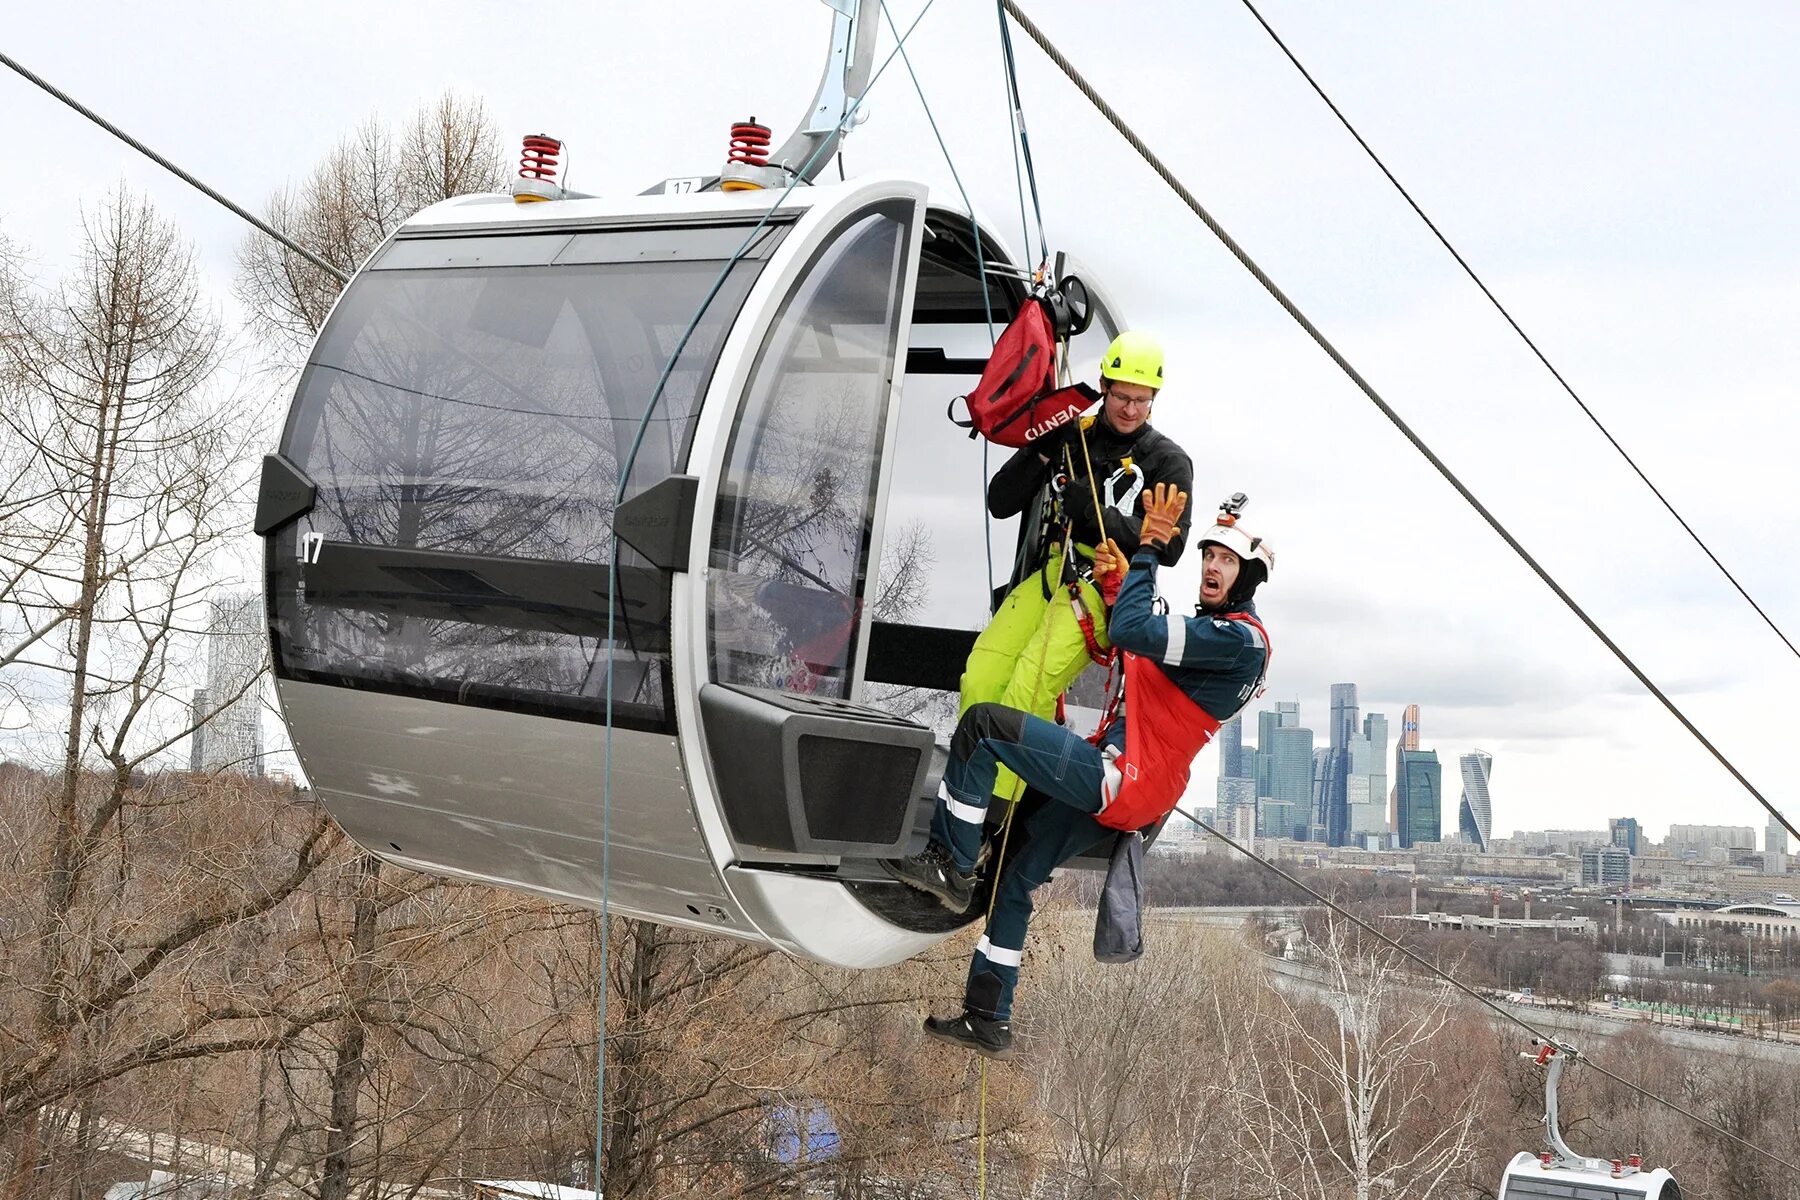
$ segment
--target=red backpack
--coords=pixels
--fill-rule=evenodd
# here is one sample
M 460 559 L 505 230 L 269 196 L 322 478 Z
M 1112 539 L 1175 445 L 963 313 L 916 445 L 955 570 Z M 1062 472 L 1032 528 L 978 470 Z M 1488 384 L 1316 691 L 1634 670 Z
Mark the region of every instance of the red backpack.
M 1100 398 L 1097 392 L 1083 383 L 1057 389 L 1055 359 L 1056 339 L 1054 314 L 1048 301 L 1035 296 L 1028 298 L 996 343 L 978 384 L 967 396 L 953 398 L 948 409 L 952 422 L 997 444 L 1017 449 L 1070 421 Z M 958 399 L 965 403 L 969 419 L 959 421 L 952 412 Z

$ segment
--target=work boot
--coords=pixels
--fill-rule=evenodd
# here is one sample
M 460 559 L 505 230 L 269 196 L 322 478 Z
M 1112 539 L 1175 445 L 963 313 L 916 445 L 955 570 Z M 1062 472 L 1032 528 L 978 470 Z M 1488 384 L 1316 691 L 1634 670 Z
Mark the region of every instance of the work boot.
M 1013 1052 L 1013 1041 L 1010 1021 L 997 1021 L 966 1010 L 960 1016 L 953 1018 L 926 1017 L 922 1025 L 926 1035 L 934 1039 L 961 1046 L 987 1058 L 1004 1061 L 1010 1058 Z
M 890 876 L 911 887 L 934 896 L 945 907 L 955 913 L 967 913 L 972 901 L 975 881 L 975 874 L 964 872 L 958 868 L 948 849 L 937 842 L 930 842 L 920 854 L 898 859 L 881 860 L 882 867 Z

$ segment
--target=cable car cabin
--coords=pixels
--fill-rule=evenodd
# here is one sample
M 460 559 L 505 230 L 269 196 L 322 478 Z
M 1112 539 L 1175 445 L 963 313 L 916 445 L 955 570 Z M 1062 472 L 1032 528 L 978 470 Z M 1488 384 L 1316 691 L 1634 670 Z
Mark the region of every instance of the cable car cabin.
M 989 608 L 982 446 L 945 419 L 948 400 L 973 386 L 991 341 L 1025 294 L 1020 273 L 984 229 L 985 283 L 968 217 L 929 205 L 922 184 L 878 178 L 795 189 L 757 231 L 777 192 L 709 192 L 522 204 L 497 195 L 448 200 L 410 219 L 347 286 L 315 344 L 258 499 L 279 702 L 309 781 L 337 822 L 374 855 L 410 868 L 595 906 L 601 902 L 607 673 L 612 681 L 611 907 L 622 914 L 763 941 L 823 962 L 875 967 L 913 955 L 967 921 L 879 875 L 872 861 L 922 844 L 962 661 Z M 1117 327 L 1093 288 L 1097 319 L 1070 352 L 1083 377 Z M 1017 520 L 993 526 L 994 583 L 1005 583 L 1022 537 Z M 607 562 L 615 524 L 621 539 L 614 587 Z M 628 461 L 624 504 L 612 503 Z
M 1562 1160 L 1556 1165 L 1545 1165 L 1538 1155 L 1522 1151 L 1510 1161 L 1503 1175 L 1498 1200 L 1682 1200 L 1682 1190 L 1666 1169 L 1644 1170 L 1623 1165 L 1616 1174 L 1612 1165 L 1599 1160 Z

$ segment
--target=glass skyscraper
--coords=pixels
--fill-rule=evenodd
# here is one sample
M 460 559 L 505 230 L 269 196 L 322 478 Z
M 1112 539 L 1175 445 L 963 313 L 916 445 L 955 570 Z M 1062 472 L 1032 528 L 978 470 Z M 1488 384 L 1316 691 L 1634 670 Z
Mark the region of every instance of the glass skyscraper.
M 1459 760 L 1463 784 L 1459 814 L 1459 830 L 1465 840 L 1475 845 L 1480 852 L 1486 852 L 1491 841 L 1492 813 L 1489 785 L 1492 769 L 1492 755 L 1478 749 L 1461 756 Z
M 1441 840 L 1441 822 L 1442 770 L 1435 750 L 1410 750 L 1403 747 L 1397 751 L 1395 792 L 1397 797 L 1397 838 L 1400 848 L 1409 848 L 1420 842 L 1436 842 Z

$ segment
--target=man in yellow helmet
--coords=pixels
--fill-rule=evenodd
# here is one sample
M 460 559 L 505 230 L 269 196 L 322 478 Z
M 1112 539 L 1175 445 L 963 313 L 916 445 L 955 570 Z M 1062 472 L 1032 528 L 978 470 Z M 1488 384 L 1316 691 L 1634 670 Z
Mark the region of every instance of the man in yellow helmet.
M 1143 495 L 1160 482 L 1186 493 L 1192 489 L 1192 462 L 1181 448 L 1149 425 L 1150 410 L 1163 382 L 1163 349 L 1154 337 L 1129 330 L 1113 340 L 1101 362 L 1099 411 L 1022 447 L 995 475 L 988 488 L 988 509 L 996 519 L 1034 512 L 1033 504 L 1048 485 L 1051 492 L 1045 552 L 1032 573 L 1008 595 L 974 645 L 961 680 L 961 711 L 977 703 L 994 702 L 1047 718 L 1054 714 L 1057 699 L 1094 656 L 1106 652 L 1106 605 L 1092 580 L 1093 547 L 1111 537 L 1128 558 L 1137 550 Z M 1158 556 L 1165 567 L 1177 562 L 1185 545 L 1185 532 L 1166 543 Z M 1013 799 L 1017 789 L 1016 776 L 1003 768 L 994 794 Z

